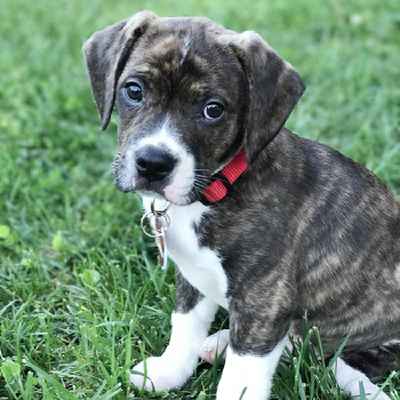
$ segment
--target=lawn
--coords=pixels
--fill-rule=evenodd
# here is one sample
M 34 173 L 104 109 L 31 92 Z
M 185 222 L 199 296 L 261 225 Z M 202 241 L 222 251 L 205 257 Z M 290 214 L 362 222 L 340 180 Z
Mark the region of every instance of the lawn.
M 152 243 L 144 239 L 138 226 L 141 212 L 136 195 L 119 193 L 113 185 L 110 169 L 116 142 L 115 120 L 107 133 L 99 132 L 98 122 L 82 60 L 81 47 L 84 40 L 94 31 L 144 8 L 152 9 L 161 15 L 206 15 L 236 30 L 254 29 L 261 33 L 303 76 L 308 90 L 287 125 L 301 134 L 331 145 L 372 169 L 399 195 L 400 187 L 400 0 L 254 0 L 243 6 L 236 0 L 121 1 L 103 0 L 1 0 L 0 13 L 0 399 L 213 399 L 222 364 L 209 368 L 201 365 L 192 380 L 181 390 L 166 394 L 147 394 L 132 390 L 128 383 L 128 370 L 146 355 L 161 353 L 169 337 L 169 315 L 174 305 L 174 275 L 172 267 L 166 274 L 157 267 Z M 273 399 L 344 399 L 318 355 L 303 345 L 282 364 L 276 377 L 273 392 Z M 386 390 L 400 400 L 400 374 L 395 373 L 387 382 Z M 226 323 L 222 314 L 215 327 Z

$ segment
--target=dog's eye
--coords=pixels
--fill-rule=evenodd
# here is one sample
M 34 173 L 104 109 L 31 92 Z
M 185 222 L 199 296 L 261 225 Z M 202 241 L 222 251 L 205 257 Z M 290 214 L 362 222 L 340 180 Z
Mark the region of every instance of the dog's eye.
M 138 103 L 142 102 L 143 98 L 143 89 L 141 85 L 137 82 L 136 81 L 133 81 L 126 83 L 124 87 L 123 88 L 123 92 L 128 101 L 132 103 Z
M 203 110 L 203 114 L 206 119 L 211 120 L 219 119 L 223 114 L 224 112 L 224 108 L 223 104 L 220 103 L 215 101 L 212 101 L 205 106 Z

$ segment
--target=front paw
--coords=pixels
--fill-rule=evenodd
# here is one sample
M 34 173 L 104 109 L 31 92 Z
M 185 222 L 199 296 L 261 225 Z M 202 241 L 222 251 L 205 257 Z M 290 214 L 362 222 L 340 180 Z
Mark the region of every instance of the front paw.
M 190 377 L 192 373 L 192 365 L 178 365 L 168 358 L 162 357 L 151 357 L 135 366 L 130 375 L 130 382 L 139 389 L 145 389 L 149 391 L 159 391 L 175 389 L 182 387 Z

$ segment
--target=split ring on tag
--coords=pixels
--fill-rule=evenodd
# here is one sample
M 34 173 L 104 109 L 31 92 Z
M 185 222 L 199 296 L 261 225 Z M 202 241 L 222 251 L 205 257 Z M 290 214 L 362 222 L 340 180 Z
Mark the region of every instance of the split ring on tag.
M 160 215 L 154 214 L 151 210 L 143 215 L 140 222 L 143 233 L 148 237 L 155 238 L 163 236 L 165 232 L 168 228 L 171 222 L 171 220 L 168 214 Z M 151 227 L 150 229 L 147 227 L 146 220 Z
M 153 238 L 157 238 L 163 236 L 168 228 L 171 222 L 171 218 L 167 212 L 169 207 L 169 203 L 163 210 L 155 210 L 155 200 L 153 200 L 151 204 L 151 210 L 145 213 L 142 217 L 140 222 L 142 230 L 146 236 Z M 146 225 L 146 220 L 152 229 L 150 231 Z
M 171 218 L 167 212 L 169 207 L 169 203 L 163 210 L 155 210 L 155 199 L 151 204 L 151 209 L 142 216 L 141 221 L 141 227 L 144 234 L 149 237 L 154 238 L 158 248 L 159 252 L 159 262 L 161 265 L 163 270 L 166 270 L 168 263 L 168 252 L 166 239 L 165 234 L 171 222 Z M 147 229 L 150 224 L 151 230 Z

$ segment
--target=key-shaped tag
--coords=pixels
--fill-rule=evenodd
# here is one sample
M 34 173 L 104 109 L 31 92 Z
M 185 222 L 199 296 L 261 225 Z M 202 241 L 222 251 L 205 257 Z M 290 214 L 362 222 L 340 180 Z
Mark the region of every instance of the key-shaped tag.
M 151 210 L 144 214 L 141 220 L 141 227 L 144 234 L 155 239 L 159 252 L 159 262 L 163 270 L 167 269 L 168 261 L 168 252 L 166 239 L 165 234 L 171 222 L 170 216 L 167 212 L 169 204 L 162 210 L 156 210 L 155 205 L 155 201 L 154 199 L 151 205 Z M 148 230 L 146 226 L 146 221 L 148 222 L 151 228 L 151 231 Z
M 158 260 L 158 261 L 161 266 L 163 270 L 166 270 L 168 261 L 168 255 L 167 244 L 165 236 L 165 229 L 163 226 L 163 222 L 158 218 L 155 219 L 156 231 L 161 233 L 160 234 L 160 235 L 155 237 L 155 240 L 159 251 Z

